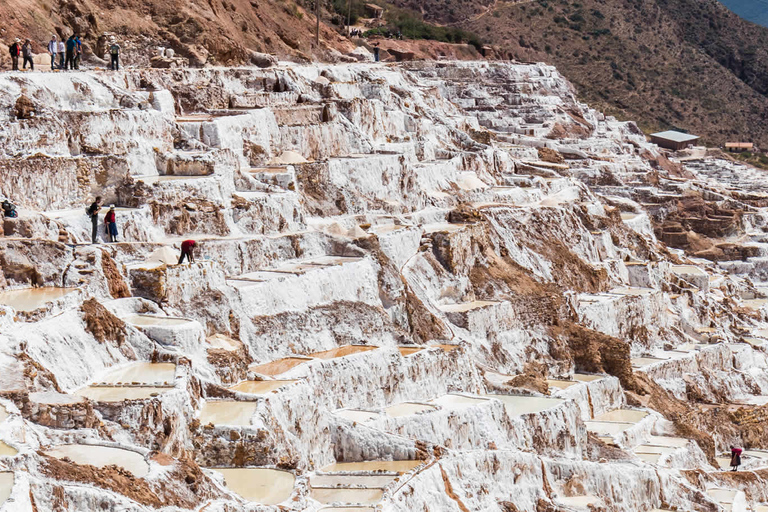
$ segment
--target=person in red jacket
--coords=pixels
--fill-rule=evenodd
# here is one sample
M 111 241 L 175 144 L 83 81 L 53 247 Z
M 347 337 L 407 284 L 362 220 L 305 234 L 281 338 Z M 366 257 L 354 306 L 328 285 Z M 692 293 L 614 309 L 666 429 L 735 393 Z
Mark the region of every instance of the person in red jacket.
M 113 243 L 117 242 L 118 230 L 117 231 L 115 206 L 110 204 L 110 208 L 105 216 L 105 220 L 106 230 L 109 237 L 109 241 Z
M 11 57 L 12 65 L 12 71 L 19 71 L 18 63 L 19 65 L 19 57 L 21 54 L 21 48 L 20 39 L 17 38 L 14 42 L 9 48 L 9 52 Z
M 184 260 L 186 256 L 190 263 L 195 263 L 193 251 L 197 243 L 193 240 L 187 240 L 182 242 L 181 247 L 181 254 L 179 259 L 178 264 L 181 264 Z
M 731 457 L 730 466 L 732 467 L 732 471 L 737 471 L 737 467 L 741 465 L 741 459 L 742 449 L 731 446 Z

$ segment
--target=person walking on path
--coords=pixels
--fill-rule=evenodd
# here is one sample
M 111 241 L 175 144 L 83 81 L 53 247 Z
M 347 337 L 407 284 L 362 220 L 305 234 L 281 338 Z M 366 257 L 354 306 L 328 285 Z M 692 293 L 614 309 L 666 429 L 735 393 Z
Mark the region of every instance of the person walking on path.
M 21 53 L 21 48 L 20 41 L 17 37 L 13 44 L 9 47 L 9 51 L 12 63 L 12 71 L 19 71 L 18 63 L 19 65 L 19 57 Z
M 119 70 L 119 56 L 120 46 L 118 45 L 116 40 L 113 40 L 111 45 L 109 49 L 110 57 L 110 70 Z
M 74 69 L 79 70 L 80 63 L 82 58 L 82 43 L 79 37 L 79 35 L 75 35 L 74 39 L 75 45 L 74 65 Z
M 374 58 L 375 62 L 379 62 L 380 60 L 380 51 L 379 44 L 378 42 L 374 44 L 373 52 L 374 50 Z
M 51 71 L 55 70 L 56 64 L 56 58 L 58 50 L 58 43 L 56 35 L 52 35 L 52 37 L 48 44 L 48 52 L 50 56 L 51 60 Z
M 730 465 L 733 471 L 735 472 L 741 464 L 741 459 L 742 449 L 731 446 L 731 458 Z
M 106 230 L 111 243 L 117 243 L 118 232 L 117 228 L 116 219 L 115 205 L 111 205 L 105 217 Z
M 66 42 L 66 57 L 65 62 L 64 69 L 74 69 L 74 62 L 75 48 L 76 44 L 75 42 L 74 35 L 71 35 Z
M 179 259 L 178 264 L 182 264 L 186 256 L 190 263 L 194 263 L 194 249 L 197 243 L 193 240 L 187 240 L 182 242 L 181 247 L 181 254 Z
M 66 44 L 63 39 L 58 41 L 58 46 L 57 50 L 59 58 L 59 62 L 58 67 L 60 69 L 64 69 L 65 63 L 66 48 Z
M 34 67 L 32 47 L 30 39 L 26 39 L 25 43 L 22 47 L 23 63 L 23 69 L 27 69 L 26 68 L 28 62 L 30 65 L 30 70 L 34 71 Z
M 87 214 L 91 217 L 92 227 L 92 243 L 95 244 L 97 243 L 98 228 L 98 215 L 101 209 L 102 200 L 101 196 L 97 196 L 94 201 L 87 210 Z

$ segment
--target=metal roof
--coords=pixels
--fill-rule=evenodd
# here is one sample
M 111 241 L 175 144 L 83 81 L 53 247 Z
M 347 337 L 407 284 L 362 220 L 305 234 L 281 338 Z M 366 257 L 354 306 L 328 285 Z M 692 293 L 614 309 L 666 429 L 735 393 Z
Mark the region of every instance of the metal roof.
M 699 136 L 693 135 L 672 130 L 651 134 L 651 137 L 654 137 L 677 142 L 686 142 L 695 140 L 700 138 Z

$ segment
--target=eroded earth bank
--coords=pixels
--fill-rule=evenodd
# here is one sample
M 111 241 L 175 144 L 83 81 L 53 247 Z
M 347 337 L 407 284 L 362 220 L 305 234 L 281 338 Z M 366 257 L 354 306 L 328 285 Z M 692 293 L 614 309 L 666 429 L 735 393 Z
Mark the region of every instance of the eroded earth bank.
M 768 500 L 768 362 L 765 346 L 768 335 L 768 236 L 764 174 L 710 150 L 668 155 L 651 145 L 633 123 L 619 122 L 575 101 L 573 88 L 551 67 L 533 64 L 423 62 L 392 65 L 280 66 L 270 69 L 132 70 L 109 74 L 5 74 L 0 77 L 0 192 L 19 206 L 19 218 L 5 219 L 0 245 L 0 505 L 2 512 L 63 511 L 455 511 L 556 512 L 586 510 L 765 511 Z M 90 245 L 90 222 L 83 209 L 98 194 L 117 207 L 119 243 Z M 197 240 L 197 263 L 174 264 L 181 240 Z M 745 448 L 741 471 L 727 472 L 729 446 Z

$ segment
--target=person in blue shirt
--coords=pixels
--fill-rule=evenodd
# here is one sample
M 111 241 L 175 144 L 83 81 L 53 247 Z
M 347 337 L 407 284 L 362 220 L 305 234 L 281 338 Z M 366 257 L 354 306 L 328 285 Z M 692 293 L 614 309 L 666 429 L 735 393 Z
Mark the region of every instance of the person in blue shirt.
M 74 64 L 74 59 L 76 43 L 75 42 L 75 36 L 71 35 L 66 42 L 66 57 L 65 62 L 64 69 L 75 69 Z
M 79 70 L 82 54 L 82 43 L 78 35 L 74 35 L 75 46 L 74 65 L 74 69 Z

